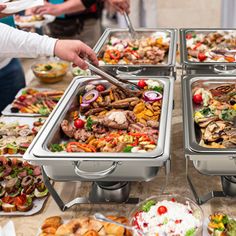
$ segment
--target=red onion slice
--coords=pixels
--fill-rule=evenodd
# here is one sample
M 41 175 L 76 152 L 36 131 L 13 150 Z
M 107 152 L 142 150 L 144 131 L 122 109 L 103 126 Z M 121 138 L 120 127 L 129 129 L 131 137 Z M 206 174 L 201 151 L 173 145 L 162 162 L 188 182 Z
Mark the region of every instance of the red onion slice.
M 144 92 L 143 96 L 145 101 L 151 101 L 155 102 L 153 101 L 158 101 L 162 99 L 162 94 L 156 91 L 151 90 L 153 91 L 148 91 Z
M 97 90 L 92 90 L 88 92 L 83 96 L 82 101 L 83 104 L 89 104 L 94 101 L 98 98 L 99 94 Z M 90 96 L 92 95 L 92 98 L 87 100 L 86 98 Z

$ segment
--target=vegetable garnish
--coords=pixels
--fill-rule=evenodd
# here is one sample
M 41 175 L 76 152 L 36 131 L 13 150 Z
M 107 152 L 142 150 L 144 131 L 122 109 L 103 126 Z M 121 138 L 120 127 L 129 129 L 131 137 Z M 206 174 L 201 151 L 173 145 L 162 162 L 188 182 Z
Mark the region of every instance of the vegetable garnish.
M 144 96 L 143 94 L 145 100 L 148 101 L 155 102 L 153 101 L 158 101 L 162 99 L 162 94 L 158 92 L 154 91 L 148 91 L 144 92 Z
M 202 95 L 200 94 L 196 94 L 193 96 L 193 100 L 195 104 L 201 104 L 203 101 Z
M 134 146 L 126 146 L 123 150 L 123 152 L 127 152 L 125 153 L 131 152 L 131 151 L 133 147 Z
M 85 94 L 84 95 L 82 98 L 82 103 L 87 104 L 89 104 L 94 101 L 98 98 L 99 94 L 97 90 L 92 90 L 90 91 Z
M 50 150 L 53 152 L 60 152 L 64 150 L 61 144 L 51 144 L 51 146 Z
M 141 207 L 142 211 L 146 212 L 150 212 L 149 211 L 154 204 L 155 206 L 156 202 L 154 200 L 150 200 L 148 201 Z
M 91 117 L 88 117 L 86 124 L 86 128 L 90 131 L 92 130 L 93 120 L 92 121 Z

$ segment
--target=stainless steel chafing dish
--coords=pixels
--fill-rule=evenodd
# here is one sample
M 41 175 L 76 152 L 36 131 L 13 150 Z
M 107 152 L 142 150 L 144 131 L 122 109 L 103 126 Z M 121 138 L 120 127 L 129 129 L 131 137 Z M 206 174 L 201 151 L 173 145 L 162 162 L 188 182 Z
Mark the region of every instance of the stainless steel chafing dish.
M 113 65 L 109 64 L 103 65 L 100 67 L 114 75 L 118 74 L 143 75 L 155 76 L 158 75 L 164 75 L 168 76 L 171 75 L 175 75 L 175 69 L 176 51 L 177 31 L 174 29 L 159 29 L 155 28 L 155 29 L 140 28 L 136 29 L 136 33 L 137 37 L 149 36 L 153 33 L 158 32 L 164 32 L 170 35 L 170 42 L 168 55 L 165 59 L 165 62 L 159 64 L 153 65 L 144 64 L 130 65 L 119 64 Z M 128 29 L 106 29 L 105 31 L 95 46 L 94 49 L 98 57 L 99 57 L 104 50 L 105 45 L 107 44 L 111 36 L 115 36 L 122 39 L 125 38 L 130 37 Z
M 185 154 L 187 171 L 187 177 L 188 181 L 198 203 L 201 204 L 213 197 L 219 196 L 223 196 L 228 195 L 235 196 L 236 192 L 229 189 L 235 188 L 234 182 L 229 180 L 236 174 L 236 148 L 211 148 L 200 146 L 199 142 L 200 140 L 200 132 L 196 125 L 194 121 L 194 112 L 192 98 L 192 90 L 193 86 L 197 84 L 210 87 L 222 84 L 236 84 L 236 76 L 204 75 L 187 75 L 183 76 L 182 83 L 183 109 L 184 143 L 185 141 Z M 193 185 L 190 177 L 190 173 L 188 173 L 188 161 L 192 161 L 194 166 L 200 173 L 205 175 L 220 176 L 222 177 L 223 192 L 214 191 L 202 197 L 198 197 Z
M 181 59 L 182 69 L 185 70 L 185 74 L 235 74 L 236 72 L 236 62 L 196 62 L 190 61 L 188 57 L 187 44 L 186 36 L 187 34 L 192 32 L 202 34 L 213 33 L 218 31 L 231 32 L 235 32 L 236 35 L 236 33 L 235 29 L 225 28 L 183 28 L 185 29 L 180 29 L 180 41 L 181 47 L 180 51 L 181 55 Z
M 139 153 L 72 153 L 60 152 L 54 153 L 49 150 L 50 143 L 61 140 L 62 136 L 60 128 L 60 123 L 67 115 L 69 110 L 78 105 L 78 100 L 77 96 L 79 92 L 83 91 L 85 86 L 89 83 L 96 84 L 100 82 L 106 83 L 106 81 L 96 77 L 76 77 L 67 89 L 57 106 L 47 120 L 45 124 L 25 154 L 24 159 L 42 166 L 43 174 L 48 188 L 53 196 L 57 195 L 50 184 L 48 177 L 53 180 L 58 181 L 102 181 L 103 183 L 114 182 L 141 181 L 148 181 L 156 176 L 160 167 L 165 166 L 168 174 L 169 170 L 170 152 L 170 140 L 171 118 L 173 98 L 173 77 L 151 77 L 144 77 L 150 79 L 160 82 L 163 86 L 164 90 L 159 132 L 158 144 L 156 149 L 153 152 Z M 143 77 L 135 77 L 131 82 L 136 82 Z M 68 208 L 63 205 L 62 210 Z M 58 195 L 55 200 L 57 201 Z

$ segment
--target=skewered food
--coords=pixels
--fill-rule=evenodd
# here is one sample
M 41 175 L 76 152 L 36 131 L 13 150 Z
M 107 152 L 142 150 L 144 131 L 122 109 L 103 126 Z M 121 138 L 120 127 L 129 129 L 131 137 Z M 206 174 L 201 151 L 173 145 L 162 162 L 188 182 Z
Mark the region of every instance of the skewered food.
M 34 204 L 34 199 L 41 198 L 47 196 L 48 192 L 44 184 L 42 179 L 41 170 L 39 166 L 33 166 L 27 162 L 23 162 L 18 159 L 11 159 L 4 157 L 0 157 L 0 203 L 1 209 L 5 212 L 9 212 L 18 211 L 25 212 L 31 210 Z
M 213 236 L 232 236 L 236 235 L 236 220 L 232 219 L 227 215 L 222 213 L 215 213 L 209 216 L 210 223 L 209 221 L 208 225 L 208 233 Z
M 200 32 L 192 31 L 186 33 L 186 44 L 188 55 L 188 60 L 192 62 L 230 62 L 228 63 L 236 62 L 236 31 L 224 31 L 204 32 Z
M 121 39 L 112 35 L 108 43 L 98 57 L 100 65 L 107 64 L 148 64 L 152 65 L 164 63 L 168 54 L 170 41 L 170 34 L 163 32 L 156 32 L 149 36 L 144 36 L 138 39 L 133 40 L 129 38 Z
M 26 88 L 28 89 L 23 90 L 21 95 L 14 100 L 12 104 L 11 111 L 11 112 L 16 113 L 23 113 L 40 114 L 43 116 L 48 116 L 54 108 L 64 92 L 59 90 L 39 91 L 35 89 L 30 88 Z
M 41 119 L 39 119 L 33 123 L 33 127 L 29 127 L 31 126 L 27 124 L 19 124 L 19 122 L 15 122 L 11 123 L 0 122 L 0 155 L 9 154 L 13 155 L 16 154 L 24 154 L 27 148 L 28 148 L 35 136 L 38 132 L 42 126 L 45 120 L 40 118 Z
M 46 219 L 43 223 L 41 229 L 42 231 L 39 236 L 68 236 L 66 235 L 75 236 L 77 235 L 86 236 L 131 236 L 131 232 L 127 230 L 120 226 L 115 225 L 110 223 L 101 222 L 92 218 L 93 217 L 84 217 L 73 219 L 68 222 L 63 224 L 62 222 L 62 218 L 58 216 L 54 216 Z M 122 223 L 127 224 L 128 222 L 127 218 L 123 217 L 109 216 L 107 217 L 109 218 L 120 223 Z
M 230 84 L 223 84 L 213 88 L 203 87 L 205 86 L 193 88 L 192 93 L 195 112 L 194 115 L 194 120 L 195 122 L 201 130 L 201 140 L 199 144 L 202 146 L 212 148 L 236 148 L 236 129 L 234 125 L 235 118 L 236 114 L 236 88 L 234 83 Z
M 79 95 L 80 107 L 71 111 L 69 115 L 70 119 L 64 119 L 61 123 L 61 129 L 67 138 L 69 142 L 52 144 L 50 148 L 53 151 L 82 152 L 146 152 L 153 151 L 157 146 L 159 130 L 159 122 L 161 111 L 163 86 L 157 82 L 146 80 L 146 86 L 142 89 L 139 97 L 130 97 L 117 87 L 113 86 L 97 85 L 96 87 L 90 84 L 85 87 L 85 92 Z
M 34 22 L 41 21 L 45 20 L 45 17 L 41 15 L 31 15 L 23 16 L 17 15 L 16 14 L 15 19 L 17 22 L 25 23 Z
M 132 214 L 131 223 L 134 226 L 138 229 L 144 232 L 145 235 L 150 236 L 162 235 L 171 236 L 188 236 L 201 235 L 196 233 L 201 226 L 201 215 L 196 207 L 195 209 L 192 204 L 189 200 L 185 199 L 180 202 L 174 197 L 168 197 L 168 200 L 158 200 L 154 196 L 139 206 Z M 134 236 L 139 235 L 135 233 Z

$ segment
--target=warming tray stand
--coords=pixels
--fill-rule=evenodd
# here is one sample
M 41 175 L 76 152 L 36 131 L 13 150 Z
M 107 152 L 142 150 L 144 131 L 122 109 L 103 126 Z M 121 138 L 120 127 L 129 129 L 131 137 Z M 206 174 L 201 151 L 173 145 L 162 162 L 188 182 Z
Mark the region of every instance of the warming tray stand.
M 79 197 L 76 198 L 66 203 L 63 201 L 54 187 L 52 183 L 57 181 L 53 180 L 53 182 L 52 182 L 46 173 L 43 166 L 41 168 L 43 178 L 45 185 L 48 189 L 52 197 L 60 209 L 63 212 L 75 205 L 88 204 L 115 204 L 119 203 L 128 204 L 136 204 L 143 200 L 137 197 L 129 197 L 130 188 L 132 183 L 130 182 L 125 182 L 122 184 L 124 185 L 119 188 L 112 190 L 104 189 L 99 186 L 96 182 L 93 182 L 91 192 L 90 190 L 89 196 Z M 163 167 L 164 168 L 165 176 L 165 181 L 161 189 L 161 193 L 164 193 L 165 190 L 168 182 L 170 171 L 170 159 L 165 162 L 165 163 Z M 115 196 L 115 199 L 106 199 L 106 195 L 108 193 L 109 197 L 111 197 Z M 123 198 L 128 198 L 126 199 Z
M 229 176 L 235 178 L 236 172 L 236 154 L 231 151 L 226 152 L 220 151 L 204 151 L 204 149 L 198 151 L 193 148 L 197 148 L 193 140 L 193 132 L 191 124 L 193 113 L 191 105 L 190 107 L 191 96 L 190 87 L 190 83 L 186 80 L 193 79 L 197 80 L 205 77 L 206 79 L 209 78 L 214 77 L 214 79 L 221 79 L 226 76 L 214 75 L 188 75 L 182 77 L 182 87 L 183 111 L 183 120 L 184 140 L 186 167 L 186 178 L 195 199 L 198 204 L 201 205 L 214 198 L 219 197 L 235 197 L 234 193 L 231 195 L 227 194 L 227 180 L 225 177 Z M 199 173 L 210 176 L 221 176 L 222 190 L 220 191 L 213 190 L 203 196 L 199 196 L 193 183 L 189 169 L 189 163 L 192 162 L 195 168 Z M 224 168 L 228 170 L 220 171 L 222 160 L 225 164 Z M 226 81 L 230 81 L 231 78 L 235 80 L 235 76 L 227 76 Z M 208 167 L 209 163 L 213 161 L 214 167 Z M 236 182 L 233 181 L 233 182 L 236 187 Z M 235 192 L 235 186 L 234 189 Z

